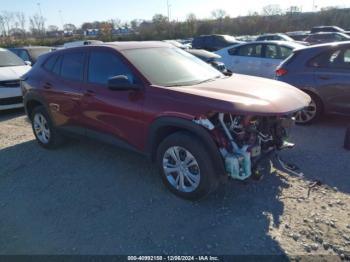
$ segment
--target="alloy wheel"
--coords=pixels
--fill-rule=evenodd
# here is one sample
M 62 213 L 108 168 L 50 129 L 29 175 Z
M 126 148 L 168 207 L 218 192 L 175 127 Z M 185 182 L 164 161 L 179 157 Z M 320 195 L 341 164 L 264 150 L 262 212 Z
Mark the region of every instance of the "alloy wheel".
M 311 121 L 316 117 L 317 113 L 317 106 L 315 102 L 315 101 L 312 100 L 308 106 L 301 110 L 295 113 L 296 124 L 297 123 L 301 123 L 301 124 L 310 122 Z
M 48 121 L 46 119 L 41 113 L 37 113 L 34 117 L 33 122 L 34 131 L 36 135 L 40 142 L 44 144 L 48 144 L 50 140 L 50 130 L 48 125 Z
M 200 181 L 200 169 L 197 161 L 193 155 L 186 149 L 182 147 L 178 146 L 172 146 L 164 153 L 163 160 L 163 169 L 167 179 L 170 184 L 177 190 L 182 192 L 189 193 L 194 191 L 198 188 Z

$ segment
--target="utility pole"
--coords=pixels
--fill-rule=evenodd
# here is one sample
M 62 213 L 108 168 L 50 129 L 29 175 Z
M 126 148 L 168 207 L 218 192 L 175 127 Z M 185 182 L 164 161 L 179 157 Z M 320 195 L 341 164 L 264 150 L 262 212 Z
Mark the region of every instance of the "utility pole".
M 316 12 L 317 7 L 315 1 L 316 0 L 313 0 L 313 4 L 312 8 L 313 12 Z
M 41 5 L 39 1 L 37 4 L 40 16 L 42 17 L 42 14 Z
M 62 14 L 62 10 L 59 10 L 59 14 L 61 22 L 62 28 L 63 32 L 64 30 L 64 23 Z
M 167 8 L 168 20 L 170 23 L 171 19 L 171 3 L 170 5 L 169 0 L 167 0 Z
M 41 3 L 39 1 L 37 4 L 40 17 L 40 28 L 41 26 L 40 30 L 43 34 L 44 32 L 44 19 L 42 13 L 41 7 Z

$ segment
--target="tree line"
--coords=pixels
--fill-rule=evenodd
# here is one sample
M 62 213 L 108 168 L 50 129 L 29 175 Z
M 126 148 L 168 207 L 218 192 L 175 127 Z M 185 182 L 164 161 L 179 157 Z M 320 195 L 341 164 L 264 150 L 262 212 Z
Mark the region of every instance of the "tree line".
M 142 40 L 156 40 L 190 38 L 198 35 L 209 34 L 227 34 L 236 36 L 241 35 L 255 35 L 265 33 L 283 32 L 305 30 L 310 30 L 313 26 L 324 25 L 336 25 L 346 29 L 350 29 L 350 8 L 343 9 L 335 7 L 324 8 L 316 12 L 303 12 L 300 8 L 293 6 L 283 11 L 279 5 L 268 5 L 263 8 L 260 13 L 256 12 L 250 13 L 246 16 L 230 17 L 225 10 L 219 9 L 213 11 L 210 18 L 206 19 L 198 19 L 194 13 L 189 13 L 184 21 L 169 21 L 168 17 L 161 14 L 155 14 L 150 21 L 135 19 L 129 22 L 123 22 L 119 19 L 112 19 L 104 21 L 84 22 L 80 27 L 70 23 L 64 25 L 61 31 L 57 25 L 46 25 L 46 18 L 39 14 L 35 14 L 28 17 L 22 12 L 16 12 L 0 11 L 0 45 L 5 46 L 36 44 L 43 45 L 58 45 L 68 41 L 76 40 L 84 38 L 84 31 L 91 29 L 95 29 L 99 32 L 96 38 L 105 41 Z M 129 34 L 119 35 L 113 34 L 113 29 L 123 28 L 128 30 Z

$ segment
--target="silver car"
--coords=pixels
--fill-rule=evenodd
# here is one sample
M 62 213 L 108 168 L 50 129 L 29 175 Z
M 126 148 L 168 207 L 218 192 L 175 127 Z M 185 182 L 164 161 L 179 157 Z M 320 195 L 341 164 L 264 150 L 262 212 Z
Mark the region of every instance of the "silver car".
M 274 79 L 275 75 L 275 70 L 278 65 L 289 56 L 291 55 L 294 49 L 305 47 L 302 45 L 294 42 L 278 41 L 254 41 L 256 42 L 251 42 L 228 47 L 215 52 L 222 57 L 217 61 L 223 62 L 229 70 L 235 73 L 244 74 Z

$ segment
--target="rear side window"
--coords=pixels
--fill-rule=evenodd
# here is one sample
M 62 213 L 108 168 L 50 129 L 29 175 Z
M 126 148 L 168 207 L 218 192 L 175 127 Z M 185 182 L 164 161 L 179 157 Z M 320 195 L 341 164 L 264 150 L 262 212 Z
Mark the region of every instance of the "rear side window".
M 124 75 L 128 77 L 131 82 L 135 83 L 135 78 L 133 74 L 129 68 L 121 61 L 119 57 L 109 52 L 99 51 L 101 52 L 91 52 L 89 60 L 88 79 L 89 82 L 93 83 L 106 85 L 108 83 L 108 79 L 112 77 L 120 75 Z
M 308 65 L 312 67 L 323 68 L 345 69 L 350 69 L 350 49 L 337 49 L 339 50 L 334 50 L 330 52 L 325 52 L 317 56 L 309 61 Z
M 291 55 L 292 51 L 292 49 L 284 46 L 272 45 L 266 45 L 265 52 L 265 56 L 266 58 L 275 59 L 285 59 Z
M 251 45 L 247 45 L 239 47 L 237 54 L 237 55 L 242 56 L 260 57 L 262 56 L 262 45 L 260 44 L 249 44 Z
M 279 56 L 280 51 L 278 46 L 277 45 L 273 45 L 269 44 L 271 45 L 266 45 L 265 48 L 265 57 L 268 58 L 273 59 L 277 59 L 281 56 Z
M 76 53 L 67 53 L 63 55 L 63 58 L 61 68 L 61 76 L 64 78 L 71 80 L 78 81 L 83 81 L 84 63 L 85 54 L 82 52 L 78 52 Z

